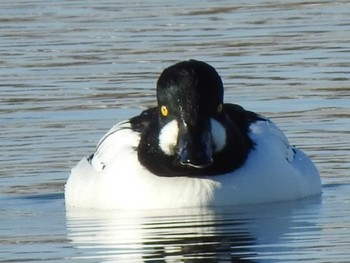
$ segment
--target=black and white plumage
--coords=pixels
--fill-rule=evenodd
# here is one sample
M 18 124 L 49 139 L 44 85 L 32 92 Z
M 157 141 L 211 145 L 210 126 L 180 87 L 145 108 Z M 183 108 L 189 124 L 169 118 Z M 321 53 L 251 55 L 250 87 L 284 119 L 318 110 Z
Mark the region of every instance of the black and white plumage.
M 178 63 L 164 70 L 157 83 L 157 106 L 144 111 L 139 115 L 115 125 L 100 141 L 94 154 L 81 160 L 72 171 L 65 188 L 66 205 L 70 207 L 89 207 L 105 209 L 133 209 L 189 207 L 249 204 L 290 200 L 302 198 L 320 193 L 321 187 L 319 173 L 312 161 L 301 151 L 291 146 L 283 133 L 269 120 L 238 105 L 223 103 L 223 85 L 220 77 L 214 68 L 203 62 L 191 60 Z

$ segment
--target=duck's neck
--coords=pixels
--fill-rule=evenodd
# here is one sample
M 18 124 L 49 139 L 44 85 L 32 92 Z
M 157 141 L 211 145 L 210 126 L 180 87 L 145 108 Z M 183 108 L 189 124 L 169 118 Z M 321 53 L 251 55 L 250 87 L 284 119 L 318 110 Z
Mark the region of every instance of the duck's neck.
M 249 152 L 252 148 L 253 144 L 246 132 L 235 125 L 229 117 L 224 118 L 222 125 L 226 128 L 227 137 L 226 142 L 226 146 L 219 152 L 213 154 L 213 165 L 203 168 L 198 168 L 181 165 L 178 156 L 165 154 L 159 147 L 159 134 L 160 128 L 159 121 L 155 115 L 154 118 L 149 122 L 148 126 L 141 134 L 140 142 L 138 148 L 138 158 L 141 164 L 147 169 L 154 174 L 160 176 L 172 177 L 177 176 L 195 176 L 213 176 L 231 172 L 240 167 L 246 160 Z

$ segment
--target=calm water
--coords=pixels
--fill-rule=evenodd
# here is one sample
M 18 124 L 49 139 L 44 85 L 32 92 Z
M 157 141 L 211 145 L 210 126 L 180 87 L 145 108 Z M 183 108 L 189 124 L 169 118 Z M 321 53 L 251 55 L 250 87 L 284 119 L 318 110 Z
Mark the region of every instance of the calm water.
M 350 262 L 350 5 L 348 1 L 175 1 L 73 1 L 13 0 L 0 2 L 0 112 L 1 116 L 0 131 L 0 262 L 248 262 Z M 323 197 L 298 202 L 248 207 L 226 207 L 214 210 L 187 209 L 172 211 L 80 211 L 64 212 L 63 188 L 71 167 L 82 157 L 92 152 L 99 138 L 116 122 L 135 114 L 144 108 L 154 104 L 155 82 L 162 69 L 178 61 L 190 58 L 202 59 L 217 68 L 226 86 L 225 101 L 237 103 L 271 117 L 285 132 L 292 143 L 302 148 L 313 158 L 321 172 L 323 187 Z

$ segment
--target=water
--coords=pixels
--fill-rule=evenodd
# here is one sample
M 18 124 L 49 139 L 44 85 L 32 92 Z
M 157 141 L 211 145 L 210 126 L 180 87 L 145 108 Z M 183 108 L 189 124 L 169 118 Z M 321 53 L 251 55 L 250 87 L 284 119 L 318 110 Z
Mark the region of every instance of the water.
M 37 1 L 14 0 L 0 2 L 0 64 L 1 68 L 0 125 L 0 212 L 0 262 L 180 262 L 345 262 L 350 260 L 350 131 L 350 4 L 346 1 L 192 1 L 165 2 L 161 1 Z M 226 88 L 225 99 L 271 117 L 285 132 L 292 143 L 305 150 L 314 160 L 321 173 L 323 185 L 323 197 L 298 202 L 248 207 L 229 207 L 207 210 L 188 209 L 173 211 L 75 211 L 66 214 L 63 197 L 64 184 L 70 169 L 82 157 L 92 152 L 98 140 L 115 122 L 134 115 L 146 107 L 154 105 L 155 82 L 162 69 L 178 61 L 191 58 L 203 60 L 216 67 L 223 79 Z

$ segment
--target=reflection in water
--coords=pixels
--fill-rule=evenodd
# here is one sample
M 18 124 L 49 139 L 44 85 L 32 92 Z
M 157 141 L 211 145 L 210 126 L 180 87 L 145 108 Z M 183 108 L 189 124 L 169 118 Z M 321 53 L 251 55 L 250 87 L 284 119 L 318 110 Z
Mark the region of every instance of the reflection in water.
M 67 220 L 68 236 L 73 246 L 77 247 L 80 251 L 78 258 L 97 259 L 107 262 L 120 262 L 125 261 L 140 262 L 261 262 L 262 257 L 266 259 L 271 251 L 275 258 L 277 254 L 294 249 L 283 245 L 281 241 L 292 229 L 301 227 L 304 221 L 298 218 L 298 209 L 309 206 L 316 214 L 319 208 L 318 200 L 310 200 L 301 202 L 244 207 L 228 207 L 216 209 L 192 209 L 145 211 L 113 211 L 79 210 L 67 211 Z M 317 227 L 308 225 L 311 229 Z

